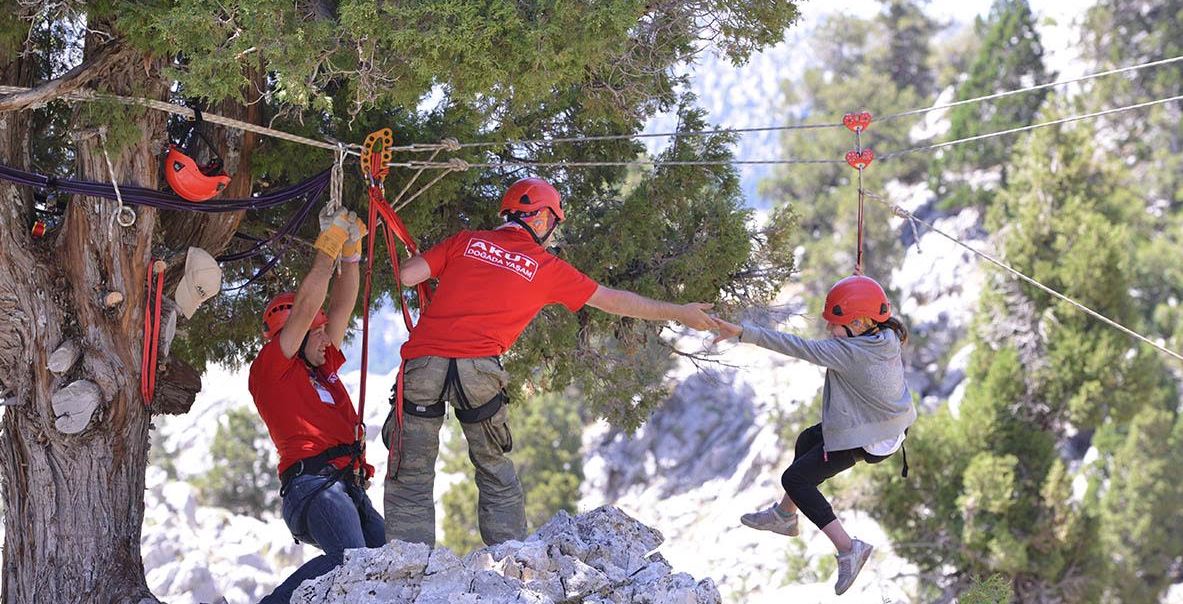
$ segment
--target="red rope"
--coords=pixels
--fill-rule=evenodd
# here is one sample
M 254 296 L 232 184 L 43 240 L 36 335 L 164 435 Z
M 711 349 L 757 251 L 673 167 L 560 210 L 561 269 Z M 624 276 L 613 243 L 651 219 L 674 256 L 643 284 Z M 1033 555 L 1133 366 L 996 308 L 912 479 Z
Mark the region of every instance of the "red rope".
M 398 259 L 397 239 L 412 257 L 420 252 L 406 225 L 386 200 L 383 185 L 384 178 L 388 172 L 389 148 L 382 149 L 377 143 L 389 144 L 389 131 L 378 131 L 367 137 L 362 163 L 363 173 L 369 182 L 369 209 L 367 225 L 370 237 L 368 242 L 363 303 L 363 333 L 360 388 L 358 439 L 364 448 L 364 412 L 366 396 L 368 368 L 368 339 L 375 243 L 381 229 L 385 241 L 398 294 L 397 299 L 406 326 L 409 332 L 414 325 L 408 305 L 402 295 L 401 268 Z M 396 451 L 400 452 L 399 465 L 401 461 L 403 426 L 403 375 L 405 364 L 401 362 L 397 379 L 394 413 L 398 435 L 390 450 L 391 459 Z M 425 282 L 417 285 L 421 310 L 430 302 L 430 291 Z
M 380 186 L 370 186 L 369 238 L 363 307 L 363 345 L 360 392 L 359 415 L 364 413 L 368 364 L 368 327 L 371 296 L 375 240 L 380 230 L 385 241 L 398 294 L 397 299 L 408 332 L 413 328 L 414 322 L 408 305 L 402 295 L 401 267 L 398 259 L 397 246 L 400 242 L 410 256 L 418 255 L 419 251 L 405 224 L 385 200 Z M 394 407 L 395 420 L 398 432 L 397 451 L 402 451 L 403 368 L 400 364 Z M 423 282 L 417 286 L 421 309 L 430 301 L 430 291 Z
M 149 265 L 146 277 L 146 290 L 144 335 L 143 348 L 141 360 L 141 393 L 145 407 L 152 405 L 154 395 L 156 380 L 161 314 L 164 271 L 155 271 L 156 260 L 152 259 Z M 153 296 L 153 273 L 156 275 L 155 296 Z

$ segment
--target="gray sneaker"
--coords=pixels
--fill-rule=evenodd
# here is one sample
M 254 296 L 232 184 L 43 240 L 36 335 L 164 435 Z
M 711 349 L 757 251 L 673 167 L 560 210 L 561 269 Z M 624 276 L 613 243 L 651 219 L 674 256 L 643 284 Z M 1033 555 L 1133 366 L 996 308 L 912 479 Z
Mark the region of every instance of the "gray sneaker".
M 788 536 L 799 536 L 798 515 L 794 513 L 786 517 L 777 511 L 774 505 L 768 508 L 757 512 L 744 514 L 741 517 L 741 524 L 759 530 L 764 530 Z
M 861 570 L 874 549 L 871 545 L 857 539 L 852 539 L 852 548 L 849 553 L 836 555 L 838 567 L 838 577 L 835 587 L 835 594 L 841 595 L 848 590 Z

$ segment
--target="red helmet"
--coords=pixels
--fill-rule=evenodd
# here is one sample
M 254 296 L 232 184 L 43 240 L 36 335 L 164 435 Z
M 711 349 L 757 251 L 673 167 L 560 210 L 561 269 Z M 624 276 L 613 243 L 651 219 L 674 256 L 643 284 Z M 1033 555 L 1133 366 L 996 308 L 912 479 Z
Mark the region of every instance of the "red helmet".
M 837 282 L 830 290 L 826 297 L 823 316 L 827 322 L 840 325 L 847 325 L 856 319 L 865 317 L 881 323 L 887 321 L 891 316 L 891 305 L 882 287 L 873 279 L 860 275 L 853 275 Z
M 296 297 L 294 292 L 284 292 L 273 298 L 266 308 L 263 314 L 263 336 L 265 340 L 270 340 L 282 330 L 291 313 Z M 318 309 L 317 314 L 309 328 L 310 331 L 327 324 L 328 319 L 323 309 Z
M 229 183 L 231 179 L 223 170 L 223 162 L 215 146 L 202 131 L 201 127 L 203 123 L 201 111 L 195 108 L 193 120 L 189 123 L 179 145 L 170 143 L 163 161 L 163 168 L 165 179 L 176 194 L 189 201 L 199 202 L 207 200 L 219 194 Z M 199 141 L 204 144 L 213 156 L 208 164 L 199 165 L 193 157 L 193 144 Z
M 181 197 L 190 201 L 199 202 L 207 200 L 219 194 L 229 183 L 231 178 L 221 171 L 221 161 L 199 166 L 193 158 L 186 154 L 176 144 L 170 144 L 164 160 L 164 168 L 165 178 L 172 190 Z
M 509 187 L 503 196 L 500 211 L 502 215 L 511 212 L 534 212 L 544 208 L 550 209 L 554 214 L 559 222 L 565 221 L 565 215 L 562 207 L 560 194 L 554 187 L 544 180 L 532 177 L 518 180 Z

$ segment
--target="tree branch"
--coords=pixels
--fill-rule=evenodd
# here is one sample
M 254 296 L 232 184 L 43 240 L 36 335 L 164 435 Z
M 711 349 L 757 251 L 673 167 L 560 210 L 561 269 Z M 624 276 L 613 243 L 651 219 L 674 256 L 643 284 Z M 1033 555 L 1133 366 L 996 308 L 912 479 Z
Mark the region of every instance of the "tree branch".
M 15 111 L 42 104 L 70 93 L 84 86 L 131 52 L 131 48 L 115 40 L 104 45 L 88 60 L 71 69 L 60 77 L 46 82 L 29 90 L 0 97 L 0 112 Z

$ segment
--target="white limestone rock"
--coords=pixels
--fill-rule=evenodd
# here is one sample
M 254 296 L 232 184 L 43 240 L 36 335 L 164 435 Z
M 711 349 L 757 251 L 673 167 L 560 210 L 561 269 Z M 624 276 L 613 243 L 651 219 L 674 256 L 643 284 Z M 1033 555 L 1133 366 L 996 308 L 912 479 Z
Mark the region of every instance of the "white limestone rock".
M 430 550 L 426 545 L 393 542 L 380 548 L 347 550 L 344 565 L 317 579 L 305 582 L 295 593 L 292 602 L 302 604 L 360 604 L 374 602 L 417 604 L 553 604 L 564 601 L 669 604 L 719 604 L 720 595 L 712 580 L 697 581 L 685 573 L 675 574 L 663 557 L 650 553 L 662 543 L 661 534 L 615 508 L 603 507 L 575 517 L 562 512 L 524 542 L 513 541 L 478 550 L 461 559 L 445 549 Z

